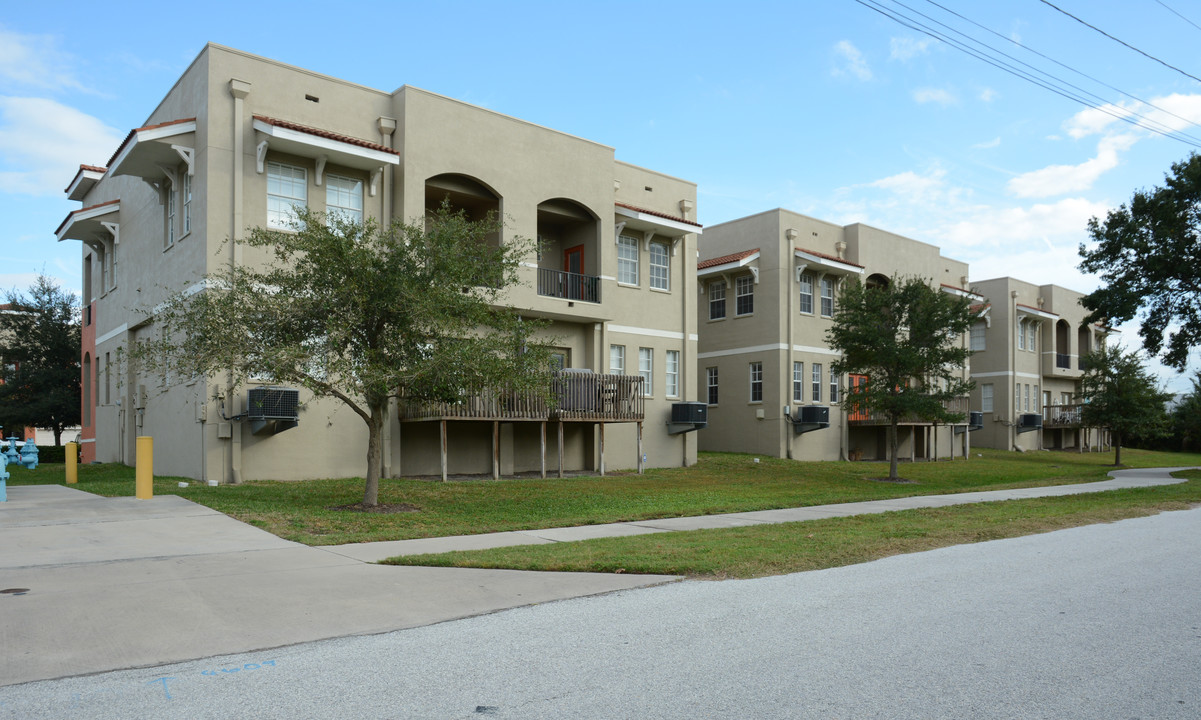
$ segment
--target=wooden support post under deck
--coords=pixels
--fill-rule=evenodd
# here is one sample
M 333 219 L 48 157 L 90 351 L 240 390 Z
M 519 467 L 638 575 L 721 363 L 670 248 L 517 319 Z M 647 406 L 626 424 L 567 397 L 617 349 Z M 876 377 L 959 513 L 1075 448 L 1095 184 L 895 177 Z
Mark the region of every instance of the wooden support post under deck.
M 605 423 L 599 423 L 599 471 L 602 478 L 605 474 L 605 460 L 604 456 L 605 434 Z
M 937 425 L 931 425 L 931 436 L 928 442 L 929 446 L 932 447 L 932 457 L 934 462 L 938 462 L 937 433 Z
M 640 420 L 637 424 L 637 454 L 638 452 L 637 462 L 638 474 L 643 474 L 644 469 L 643 454 L 643 424 Z
M 546 479 L 546 422 L 542 421 L 540 424 L 540 437 L 541 459 L 541 478 Z
M 500 457 L 499 430 L 499 421 L 493 421 L 492 446 L 493 451 L 492 474 L 494 480 L 499 480 L 499 461 Z
M 447 421 L 444 419 L 440 421 L 441 475 L 442 482 L 446 482 L 447 478 Z
M 558 476 L 561 480 L 564 476 L 563 466 L 564 442 L 564 426 L 562 421 L 560 420 L 558 424 Z

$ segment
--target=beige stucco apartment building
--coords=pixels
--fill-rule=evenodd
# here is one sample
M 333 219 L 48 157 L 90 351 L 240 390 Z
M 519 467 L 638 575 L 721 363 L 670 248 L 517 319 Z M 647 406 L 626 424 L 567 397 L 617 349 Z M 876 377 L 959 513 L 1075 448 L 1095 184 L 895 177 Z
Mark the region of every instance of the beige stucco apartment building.
M 701 304 L 699 309 L 698 396 L 709 403 L 708 427 L 698 433 L 701 450 L 748 452 L 803 460 L 886 459 L 886 427 L 882 419 L 840 410 L 836 401 L 848 386 L 866 379 L 832 375 L 831 364 L 839 355 L 825 343 L 825 334 L 831 323 L 840 284 L 853 278 L 866 283 L 887 283 L 892 276 L 921 276 L 946 292 L 970 295 L 967 264 L 942 256 L 937 247 L 862 224 L 841 226 L 779 208 L 707 228 L 701 241 L 698 274 Z M 963 398 L 954 409 L 965 414 L 964 424 L 952 427 L 908 422 L 900 428 L 898 455 L 903 458 L 947 457 L 967 450 L 967 398 Z
M 106 165 L 83 165 L 66 192 L 81 204 L 57 229 L 58 240 L 81 240 L 84 271 L 83 429 L 85 460 L 133 463 L 135 436 L 155 437 L 155 471 L 221 483 L 258 478 L 296 479 L 355 475 L 365 471 L 366 427 L 355 414 L 335 401 L 311 401 L 300 392 L 296 424 L 235 420 L 247 407 L 247 390 L 229 393 L 224 378 L 147 377 L 123 361 L 123 348 L 156 332 L 151 309 L 171 293 L 201 288 L 203 276 L 224 266 L 263 262 L 264 253 L 237 242 L 251 227 L 280 225 L 292 204 L 376 219 L 414 221 L 445 199 L 474 215 L 493 210 L 505 219 L 505 234 L 540 240 L 523 265 L 525 283 L 509 292 L 506 302 L 530 315 L 549 319 L 562 364 L 593 396 L 552 413 L 483 413 L 468 419 L 461 407 L 396 407 L 385 430 L 384 471 L 386 476 L 530 471 L 626 468 L 690 464 L 696 456 L 696 433 L 668 431 L 673 404 L 696 399 L 696 185 L 617 160 L 612 148 L 415 88 L 379 91 L 212 44 L 207 45 L 141 127 L 131 131 Z M 610 375 L 637 377 L 638 398 L 614 400 L 610 391 L 622 384 Z
M 973 394 L 972 407 L 983 412 L 983 429 L 972 439 L 980 446 L 1001 449 L 1098 449 L 1109 440 L 1105 430 L 1082 426 L 1078 395 L 1084 355 L 1104 346 L 1110 329 L 1083 321 L 1088 312 L 1080 305 L 1081 293 L 1054 285 L 1037 285 L 1007 277 L 976 282 L 975 289 L 985 297 L 985 306 L 971 333 Z

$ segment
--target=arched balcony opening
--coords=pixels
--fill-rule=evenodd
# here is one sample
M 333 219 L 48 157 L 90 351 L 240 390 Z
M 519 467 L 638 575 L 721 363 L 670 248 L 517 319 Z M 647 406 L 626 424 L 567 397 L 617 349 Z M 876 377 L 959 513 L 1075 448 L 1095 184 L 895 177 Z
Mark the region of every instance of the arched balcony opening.
M 1078 328 L 1077 335 L 1078 340 L 1077 347 L 1078 363 L 1080 371 L 1087 370 L 1087 361 L 1086 357 L 1093 349 L 1091 339 L 1091 332 L 1088 327 L 1083 325 Z
M 1067 321 L 1060 319 L 1055 326 L 1056 368 L 1070 369 L 1070 342 L 1069 337 L 1071 330 Z
M 445 202 L 453 211 L 462 211 L 467 219 L 477 222 L 485 220 L 490 217 L 499 222 L 503 221 L 500 196 L 489 187 L 472 177 L 458 174 L 440 174 L 427 179 L 425 186 L 425 209 L 427 221 Z M 486 243 L 491 247 L 499 247 L 501 243 L 501 234 L 499 230 L 488 234 Z
M 589 302 L 600 302 L 600 285 L 598 273 L 600 266 L 600 219 L 581 203 L 563 198 L 556 198 L 539 203 L 537 211 L 537 229 L 538 291 L 540 295 Z

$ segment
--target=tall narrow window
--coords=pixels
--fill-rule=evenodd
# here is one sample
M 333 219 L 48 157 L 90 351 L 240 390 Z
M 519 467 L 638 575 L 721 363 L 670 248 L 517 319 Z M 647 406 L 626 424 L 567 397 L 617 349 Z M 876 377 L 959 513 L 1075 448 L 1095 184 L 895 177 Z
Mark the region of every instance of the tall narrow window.
M 726 315 L 726 283 L 722 281 L 709 282 L 709 320 L 725 319 Z
M 650 398 L 653 394 L 653 348 L 640 347 L 639 350 L 639 374 L 643 379 L 643 395 Z
M 346 221 L 351 221 L 362 224 L 363 219 L 363 180 L 341 176 L 328 174 L 325 177 L 327 213 L 331 217 L 336 216 Z
M 809 314 L 813 314 L 813 276 L 806 272 L 801 274 L 799 283 L 800 287 L 800 296 L 799 304 L 801 313 Z
M 706 367 L 707 389 L 707 403 L 710 405 L 718 405 L 718 382 L 719 376 L 717 367 Z
M 267 227 L 282 229 L 292 229 L 296 217 L 294 208 L 306 206 L 307 202 L 307 171 L 302 168 L 274 162 L 267 162 Z
M 1025 409 L 1025 412 L 1030 412 L 1030 396 L 1031 394 L 1030 389 L 1030 385 L 1026 383 L 1025 388 L 1025 401 L 1024 405 Z
M 618 282 L 623 284 L 638 285 L 639 281 L 638 273 L 639 243 L 637 239 L 625 235 L 618 237 Z
M 1037 336 L 1037 324 L 1034 322 L 1029 322 L 1027 326 L 1027 349 L 1031 352 L 1037 352 L 1036 340 Z
M 187 173 L 186 169 L 181 173 L 183 186 L 182 193 L 182 231 L 181 235 L 187 235 L 191 230 L 191 214 L 192 192 L 192 176 Z
M 813 363 L 811 367 L 811 400 L 814 402 L 821 402 L 822 394 L 822 365 L 818 363 Z
M 761 362 L 754 362 L 749 364 L 750 376 L 750 402 L 762 402 L 763 396 L 763 374 Z
M 973 351 L 986 351 L 986 323 L 981 321 L 973 324 L 971 329 L 970 342 L 970 349 Z
M 983 384 L 981 387 L 981 408 L 982 412 L 993 412 L 994 402 L 994 384 Z
M 1042 409 L 1039 405 L 1040 393 L 1040 389 L 1038 384 L 1034 384 L 1032 394 L 1034 405 L 1034 412 L 1042 413 Z
M 838 402 L 839 396 L 839 376 L 832 370 L 829 376 L 829 402 L 832 404 Z
M 653 241 L 650 245 L 650 288 L 669 291 L 670 269 L 669 251 L 667 245 Z
M 166 197 L 165 220 L 166 224 L 165 235 L 165 247 L 172 247 L 175 241 L 176 206 L 178 199 L 178 193 L 176 188 L 173 183 L 168 183 Z
M 1018 350 L 1026 350 L 1025 336 L 1026 338 L 1025 329 L 1025 320 L 1020 320 L 1018 325 L 1017 334 Z
M 821 291 L 821 315 L 824 317 L 832 317 L 834 309 L 834 279 L 828 276 L 823 276 L 820 283 Z
M 621 375 L 625 375 L 625 346 L 621 345 L 610 345 L 610 365 L 609 369 L 611 374 Z
M 803 390 L 804 378 L 804 367 L 803 362 L 793 362 L 792 395 L 793 402 L 799 403 L 803 402 L 804 396 Z
M 104 404 L 111 404 L 111 364 L 110 353 L 106 352 L 104 356 Z
M 666 350 L 665 369 L 665 396 L 673 398 L 679 397 L 679 364 L 680 352 L 677 350 Z
M 752 314 L 754 310 L 754 278 L 751 276 L 741 276 L 736 279 L 736 316 Z
M 1015 399 L 1013 411 L 1015 415 L 1021 412 L 1021 383 L 1015 383 Z

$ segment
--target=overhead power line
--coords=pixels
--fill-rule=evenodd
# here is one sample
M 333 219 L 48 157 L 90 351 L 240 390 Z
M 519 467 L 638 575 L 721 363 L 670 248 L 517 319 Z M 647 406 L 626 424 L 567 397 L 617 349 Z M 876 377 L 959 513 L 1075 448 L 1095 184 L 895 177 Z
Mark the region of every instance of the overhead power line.
M 1047 0 L 1039 0 L 1044 4 L 1067 16 L 1124 46 L 1156 62 L 1200 83 L 1201 79 L 1197 77 L 1139 49 L 1121 40 L 1055 5 Z
M 1156 0 L 1157 3 L 1181 19 L 1198 29 L 1201 30 L 1201 26 L 1191 20 L 1179 12 L 1164 3 L 1160 0 Z

